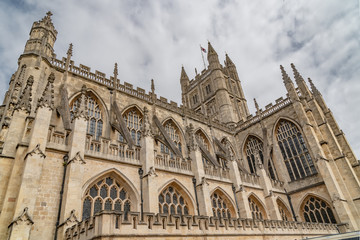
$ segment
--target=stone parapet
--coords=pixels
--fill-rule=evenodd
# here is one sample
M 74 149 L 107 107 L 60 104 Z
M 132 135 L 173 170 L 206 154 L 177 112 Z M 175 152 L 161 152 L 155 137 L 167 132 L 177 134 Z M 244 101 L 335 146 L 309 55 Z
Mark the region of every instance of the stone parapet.
M 148 213 L 144 213 L 144 222 L 140 221 L 140 214 L 137 212 L 130 212 L 126 214 L 123 212 L 113 212 L 103 211 L 91 218 L 81 222 L 67 229 L 65 233 L 65 239 L 69 240 L 76 239 L 108 239 L 109 235 L 113 239 L 127 238 L 127 239 L 143 237 L 152 238 L 158 238 L 175 237 L 178 239 L 191 237 L 196 239 L 204 236 L 211 237 L 216 237 L 219 239 L 227 238 L 236 239 L 247 236 L 253 239 L 263 239 L 263 235 L 268 239 L 290 239 L 285 237 L 298 238 L 303 238 L 311 236 L 315 236 L 338 233 L 338 226 L 335 224 L 293 222 L 274 220 L 258 220 L 239 218 L 225 219 L 205 216 L 171 215 Z

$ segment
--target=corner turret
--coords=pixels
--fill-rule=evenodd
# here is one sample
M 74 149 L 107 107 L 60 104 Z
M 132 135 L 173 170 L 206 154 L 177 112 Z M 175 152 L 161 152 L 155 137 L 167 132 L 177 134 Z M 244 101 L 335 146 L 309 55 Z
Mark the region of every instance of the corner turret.
M 212 46 L 210 42 L 208 42 L 208 53 L 207 57 L 209 64 L 209 68 L 212 69 L 220 69 L 221 67 L 218 57 L 218 55 Z
M 52 14 L 49 10 L 44 18 L 39 21 L 33 23 L 30 33 L 30 37 L 25 46 L 24 54 L 34 54 L 48 58 L 52 58 L 54 55 L 54 51 L 53 47 L 56 40 L 57 35 L 57 31 L 56 31 L 51 18 Z

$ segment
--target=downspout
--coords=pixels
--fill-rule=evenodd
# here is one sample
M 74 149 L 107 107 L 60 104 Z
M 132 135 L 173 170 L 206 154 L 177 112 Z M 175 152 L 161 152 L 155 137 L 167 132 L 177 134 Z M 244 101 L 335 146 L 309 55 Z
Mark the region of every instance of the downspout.
M 64 188 L 66 172 L 67 168 L 68 162 L 69 157 L 68 154 L 65 154 L 63 158 L 63 168 L 64 168 L 63 172 L 62 187 L 61 185 L 60 197 L 59 201 L 58 214 L 56 224 L 55 231 L 54 240 L 57 240 L 57 236 L 59 224 L 61 212 L 61 209 L 63 197 Z
M 294 209 L 292 203 L 290 195 L 288 194 L 285 188 L 284 189 L 285 193 L 289 202 L 291 210 L 292 211 L 293 217 L 295 221 L 296 223 L 297 221 L 297 220 Z
M 236 205 L 239 218 L 240 218 L 240 211 L 237 200 L 236 195 L 236 188 L 234 184 L 232 184 L 232 189 L 234 196 Z
M 196 178 L 194 177 L 193 176 L 192 180 L 194 188 L 196 201 L 197 209 L 198 216 L 200 216 L 199 207 L 198 199 L 196 185 Z

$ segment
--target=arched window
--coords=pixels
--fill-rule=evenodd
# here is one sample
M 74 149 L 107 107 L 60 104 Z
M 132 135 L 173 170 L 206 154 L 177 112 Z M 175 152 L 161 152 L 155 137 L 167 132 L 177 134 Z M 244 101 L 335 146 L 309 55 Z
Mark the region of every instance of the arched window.
M 184 196 L 173 186 L 170 186 L 166 188 L 159 194 L 158 198 L 159 202 L 159 212 L 161 213 L 168 214 L 189 215 L 189 206 Z
M 292 218 L 290 213 L 288 209 L 285 205 L 281 200 L 277 199 L 277 203 L 279 211 L 280 214 L 283 221 L 292 221 Z
M 211 200 L 213 216 L 215 217 L 222 218 L 226 218 L 230 219 L 233 216 L 235 216 L 235 213 L 231 203 L 230 202 L 225 195 L 218 191 L 215 191 L 211 196 Z
M 261 220 L 266 219 L 266 214 L 265 210 L 262 205 L 254 196 L 250 196 L 248 199 L 249 204 L 251 213 L 253 219 Z
M 103 124 L 103 117 L 98 102 L 92 97 L 90 93 L 88 93 L 86 97 L 87 106 L 88 110 L 88 114 L 89 120 L 87 124 L 87 134 L 91 134 L 97 140 L 99 140 L 99 138 L 102 134 Z M 72 103 L 70 107 L 70 111 L 71 119 L 73 119 L 75 113 L 77 108 L 79 107 L 81 94 L 80 96 L 75 99 Z
M 82 219 L 86 219 L 103 210 L 114 211 L 120 212 L 120 211 L 124 212 L 126 218 L 128 213 L 131 209 L 132 204 L 130 198 L 129 193 L 125 187 L 121 185 L 118 181 L 111 177 L 105 177 L 94 184 L 88 189 L 85 195 L 83 202 L 83 210 Z
M 164 127 L 171 140 L 174 142 L 175 146 L 179 149 L 180 153 L 182 153 L 182 149 L 181 136 L 180 130 L 178 128 L 173 122 L 172 120 L 169 120 L 164 123 Z M 174 158 L 174 154 L 167 146 L 160 142 L 161 146 L 160 145 L 162 154 L 163 153 L 170 154 L 170 158 Z
M 200 130 L 198 130 L 195 135 L 197 140 L 206 148 L 206 150 L 210 151 L 210 143 L 205 134 Z
M 244 152 L 245 152 L 249 167 L 251 173 L 255 173 L 256 171 L 256 155 L 258 152 L 258 156 L 263 164 L 264 164 L 263 145 L 262 141 L 261 141 L 257 138 L 253 136 L 249 136 L 246 142 Z M 272 154 L 270 152 L 270 158 L 268 164 L 268 173 L 270 177 L 271 178 L 275 180 L 277 179 L 277 176 L 272 158 Z
M 336 223 L 336 220 L 329 204 L 327 203 L 323 200 L 314 196 L 308 196 L 304 201 L 302 209 L 303 213 L 304 220 L 307 222 L 318 223 Z
M 285 120 L 281 120 L 278 124 L 276 132 L 277 140 L 288 172 L 291 180 L 294 180 L 306 177 L 317 173 L 317 172 L 312 159 L 310 155 L 303 137 L 301 133 L 294 123 Z
M 143 117 L 140 111 L 135 107 L 128 109 L 123 115 L 126 125 L 133 140 L 136 145 L 139 146 L 140 144 L 141 134 L 141 130 L 143 121 Z M 126 142 L 125 141 L 123 137 L 119 132 L 119 141 L 124 142 Z

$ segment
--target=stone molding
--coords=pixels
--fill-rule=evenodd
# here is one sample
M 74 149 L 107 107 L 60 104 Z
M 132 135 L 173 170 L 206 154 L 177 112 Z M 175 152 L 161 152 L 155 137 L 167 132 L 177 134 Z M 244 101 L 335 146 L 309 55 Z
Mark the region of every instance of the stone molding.
M 33 225 L 34 223 L 34 222 L 30 216 L 28 212 L 28 207 L 25 207 L 23 211 L 17 218 L 13 220 L 9 226 L 9 228 L 15 224 L 16 225 L 20 225 L 18 224 L 25 223 L 27 225 Z
M 40 148 L 40 144 L 37 144 L 35 148 L 31 151 L 26 154 L 24 160 L 26 160 L 28 156 L 31 156 L 35 154 L 39 155 L 42 158 L 46 158 L 46 156 Z
M 79 162 L 81 164 L 86 164 L 86 162 L 83 158 L 80 153 L 80 151 L 76 153 L 74 157 L 70 160 L 69 161 L 67 164 L 69 164 L 73 162 L 76 163 L 74 162 Z

